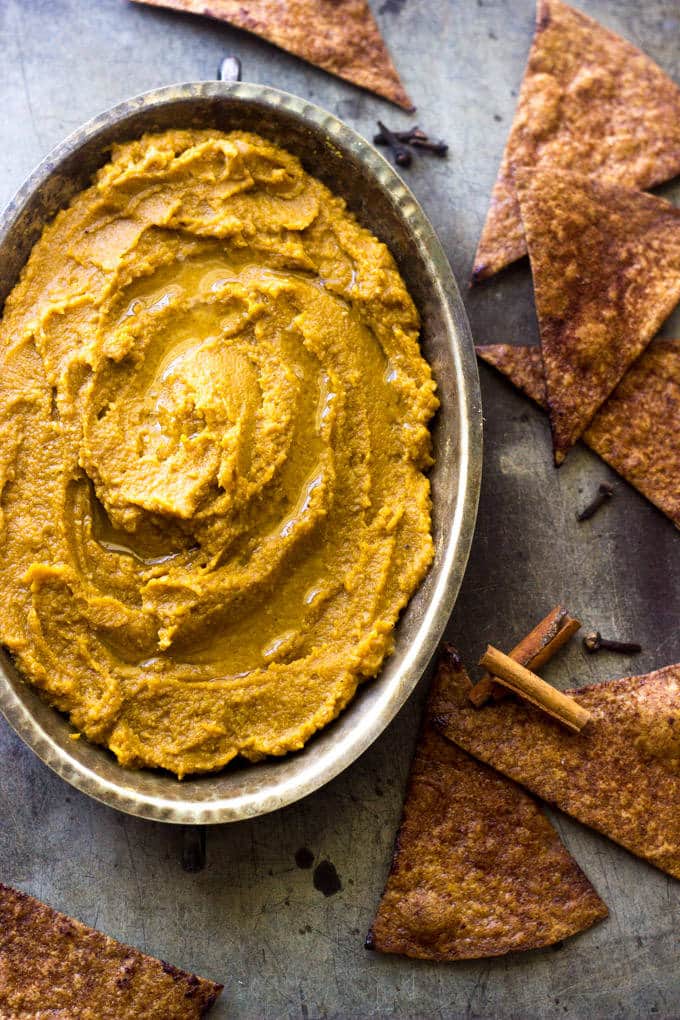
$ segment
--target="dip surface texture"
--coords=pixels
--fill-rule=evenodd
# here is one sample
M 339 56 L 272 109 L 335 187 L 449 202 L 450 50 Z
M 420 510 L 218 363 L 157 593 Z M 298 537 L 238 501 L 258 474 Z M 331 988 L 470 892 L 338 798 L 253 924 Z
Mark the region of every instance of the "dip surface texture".
M 240 753 L 252 761 L 298 749 L 349 702 L 361 680 L 375 675 L 392 647 L 396 618 L 422 579 L 433 557 L 427 467 L 431 464 L 428 422 L 438 405 L 429 367 L 419 352 L 417 312 L 388 250 L 348 214 L 342 201 L 303 171 L 297 159 L 254 134 L 176 131 L 115 147 L 112 160 L 43 233 L 8 301 L 0 329 L 0 568 L 5 602 L 0 637 L 24 675 L 92 741 L 103 743 L 127 766 L 162 766 L 180 775 L 219 768 Z

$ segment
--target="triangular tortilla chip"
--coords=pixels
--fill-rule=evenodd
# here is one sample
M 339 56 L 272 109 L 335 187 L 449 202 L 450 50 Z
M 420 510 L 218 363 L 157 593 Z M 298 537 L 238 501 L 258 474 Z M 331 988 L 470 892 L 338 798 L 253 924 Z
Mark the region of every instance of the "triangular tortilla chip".
M 659 339 L 650 346 L 630 368 L 617 388 L 600 410 L 582 437 L 583 441 L 607 463 L 664 513 L 680 528 L 680 428 L 676 427 L 680 419 L 680 341 Z M 545 408 L 546 398 L 542 359 L 538 346 L 517 346 L 501 344 L 477 347 L 478 355 L 505 375 L 525 394 Z
M 613 680 L 567 692 L 593 716 L 580 733 L 572 733 L 540 710 L 522 701 L 510 699 L 475 709 L 468 699 L 469 680 L 451 667 L 444 678 L 432 710 L 438 730 L 468 752 L 528 788 L 531 792 L 615 841 L 675 877 L 680 876 L 680 665 L 673 665 L 642 676 Z
M 119 1020 L 193 1020 L 204 1015 L 219 995 L 223 986 L 184 971 L 123 944 L 53 909 L 36 899 L 0 883 L 0 1017 L 41 1018 L 45 1017 L 92 1018 L 114 1017 Z
M 580 175 L 559 171 L 522 171 L 515 175 L 530 254 L 555 458 L 558 465 L 628 369 L 680 301 L 680 209 L 659 198 L 617 186 L 604 186 Z
M 607 908 L 561 842 L 559 836 L 532 797 L 498 773 L 473 759 L 437 733 L 427 715 L 415 753 L 391 869 L 367 942 L 369 948 L 423 959 L 454 960 L 492 956 L 549 945 L 587 928 L 607 914 Z M 438 674 L 453 668 L 466 677 L 456 653 L 448 646 L 442 653 Z M 435 697 L 440 677 L 436 677 L 431 698 Z
M 540 405 L 543 409 L 547 411 L 547 400 L 543 362 L 539 345 L 492 344 L 490 345 L 477 345 L 475 349 L 478 357 L 499 371 L 526 395 Z
M 483 280 L 527 253 L 513 178 L 515 167 L 560 168 L 596 175 L 599 181 L 646 189 L 680 174 L 680 90 L 648 56 L 586 15 L 557 0 L 537 0 L 536 30 L 512 126 L 475 259 L 473 280 Z
M 412 111 L 414 106 L 403 86 L 366 0 L 134 0 L 139 2 L 215 18 L 255 34 L 307 61 L 358 86 L 378 94 L 406 110 Z

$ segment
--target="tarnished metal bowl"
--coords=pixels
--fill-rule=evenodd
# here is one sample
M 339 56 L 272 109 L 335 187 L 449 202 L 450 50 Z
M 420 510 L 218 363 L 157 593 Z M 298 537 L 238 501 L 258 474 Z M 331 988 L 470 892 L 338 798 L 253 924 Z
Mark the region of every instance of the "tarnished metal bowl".
M 421 314 L 423 350 L 433 369 L 442 406 L 433 424 L 435 464 L 431 474 L 436 555 L 432 568 L 398 623 L 395 650 L 378 677 L 366 683 L 340 718 L 313 738 L 302 751 L 255 765 L 233 766 L 213 774 L 179 780 L 164 771 L 122 769 L 108 751 L 85 740 L 73 741 L 67 719 L 49 706 L 21 680 L 5 651 L 0 652 L 0 707 L 12 727 L 46 764 L 77 788 L 112 807 L 143 817 L 177 823 L 213 823 L 231 821 L 275 810 L 319 788 L 347 767 L 378 737 L 416 686 L 439 642 L 460 587 L 469 552 L 476 514 L 481 469 L 481 415 L 478 379 L 472 341 L 462 301 L 441 244 L 419 206 L 391 166 L 368 143 L 335 117 L 299 98 L 266 87 L 245 83 L 208 82 L 171 86 L 130 99 L 89 122 L 59 145 L 25 182 L 0 219 L 0 300 L 4 301 L 45 224 L 79 191 L 87 186 L 95 170 L 107 161 L 112 143 L 171 128 L 206 127 L 255 130 L 299 156 L 307 170 L 344 198 L 362 223 L 389 246 Z

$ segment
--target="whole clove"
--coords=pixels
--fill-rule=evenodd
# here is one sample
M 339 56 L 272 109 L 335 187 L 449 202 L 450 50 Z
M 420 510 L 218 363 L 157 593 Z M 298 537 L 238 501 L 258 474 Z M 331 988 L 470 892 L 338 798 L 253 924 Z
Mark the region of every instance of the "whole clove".
M 431 140 L 425 132 L 418 125 L 404 131 L 396 131 L 392 133 L 399 141 L 417 148 L 432 152 L 438 155 L 445 156 L 448 151 L 448 144 L 442 140 Z M 380 145 L 384 145 L 388 144 L 384 135 L 380 132 L 374 136 L 374 143 Z
M 442 157 L 446 156 L 448 152 L 448 144 L 441 140 L 432 141 L 428 139 L 413 138 L 410 143 L 414 147 Z
M 400 166 L 406 167 L 410 165 L 412 161 L 412 154 L 407 145 L 401 142 L 397 135 L 387 128 L 382 122 L 378 121 L 378 125 L 385 144 L 389 146 L 393 154 L 396 164 Z
M 602 483 L 598 488 L 597 493 L 591 501 L 581 512 L 576 515 L 579 522 L 592 518 L 602 505 L 612 497 L 615 491 L 613 486 L 608 483 Z
M 403 166 L 408 166 L 411 162 L 411 153 L 410 148 L 428 152 L 441 157 L 446 156 L 448 152 L 448 145 L 445 141 L 430 139 L 426 133 L 417 125 L 403 131 L 391 131 L 382 122 L 378 121 L 379 132 L 374 135 L 373 142 L 378 145 L 388 146 L 392 149 L 397 163 Z
M 627 654 L 636 654 L 642 651 L 641 644 L 634 642 L 627 642 L 603 638 L 599 631 L 594 631 L 585 635 L 583 639 L 583 643 L 586 650 L 591 654 L 597 652 L 602 649 Z
M 427 141 L 428 137 L 417 125 L 404 131 L 389 131 L 388 133 L 400 142 L 407 144 L 413 144 L 414 140 L 418 139 L 422 141 Z M 382 129 L 375 134 L 373 140 L 374 144 L 385 146 L 389 145 L 388 140 Z M 378 122 L 379 126 L 382 122 Z

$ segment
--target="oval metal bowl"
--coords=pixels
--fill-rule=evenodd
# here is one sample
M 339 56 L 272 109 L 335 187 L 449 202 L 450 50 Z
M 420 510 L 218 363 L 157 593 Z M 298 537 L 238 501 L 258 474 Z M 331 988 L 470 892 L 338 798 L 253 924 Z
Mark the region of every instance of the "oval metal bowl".
M 162 771 L 123 769 L 109 752 L 84 740 L 71 741 L 69 722 L 22 681 L 5 652 L 0 652 L 0 707 L 12 727 L 46 764 L 80 790 L 115 808 L 141 817 L 179 823 L 214 823 L 231 821 L 275 810 L 316 790 L 347 767 L 378 737 L 416 686 L 439 642 L 458 593 L 468 557 L 476 515 L 481 467 L 481 416 L 478 378 L 472 341 L 464 308 L 446 256 L 428 220 L 395 171 L 368 143 L 335 117 L 299 98 L 273 89 L 248 83 L 208 82 L 171 86 L 128 100 L 86 124 L 56 148 L 26 181 L 0 219 L 0 302 L 5 300 L 42 229 L 107 160 L 112 143 L 140 136 L 144 132 L 187 127 L 252 130 L 269 138 L 300 157 L 306 169 L 343 197 L 362 223 L 389 246 L 422 316 L 422 348 L 435 373 L 441 405 L 433 427 L 435 466 L 431 472 L 436 557 L 432 568 L 398 623 L 395 650 L 378 677 L 366 683 L 339 719 L 315 736 L 302 751 L 285 757 L 179 781 Z

